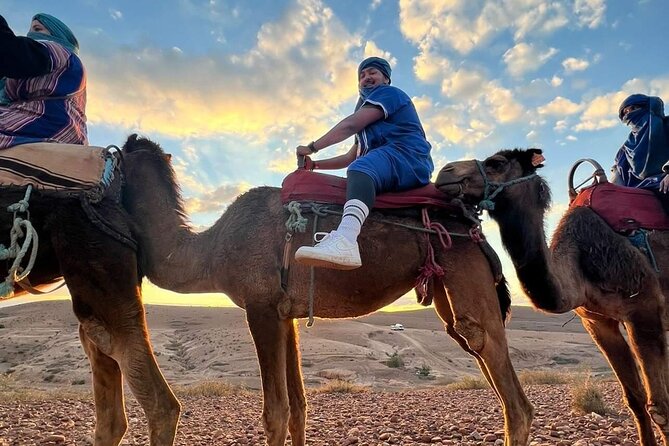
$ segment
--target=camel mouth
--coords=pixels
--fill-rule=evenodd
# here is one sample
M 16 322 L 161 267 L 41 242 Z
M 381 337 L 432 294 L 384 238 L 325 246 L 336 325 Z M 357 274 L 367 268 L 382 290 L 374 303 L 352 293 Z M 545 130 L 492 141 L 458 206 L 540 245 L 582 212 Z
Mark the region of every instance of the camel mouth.
M 451 197 L 455 198 L 463 196 L 464 192 L 465 180 L 459 180 L 461 181 L 445 182 L 438 182 L 436 185 L 437 189 L 443 193 Z

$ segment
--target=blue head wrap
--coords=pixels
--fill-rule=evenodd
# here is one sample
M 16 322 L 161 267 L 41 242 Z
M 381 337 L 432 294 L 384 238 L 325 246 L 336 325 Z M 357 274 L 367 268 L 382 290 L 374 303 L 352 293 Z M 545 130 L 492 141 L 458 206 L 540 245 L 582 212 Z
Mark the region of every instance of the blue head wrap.
M 389 64 L 385 59 L 378 57 L 369 57 L 361 62 L 358 67 L 358 78 L 360 77 L 360 73 L 365 69 L 372 67 L 378 69 L 388 80 L 390 84 L 391 81 L 391 74 L 392 70 Z M 356 112 L 360 108 L 369 94 L 375 87 L 367 88 L 359 88 L 359 92 L 360 96 L 355 108 Z
M 37 40 L 44 40 L 53 41 L 60 44 L 75 53 L 78 53 L 79 47 L 78 41 L 68 26 L 58 19 L 48 14 L 40 13 L 35 15 L 32 19 L 40 22 L 50 33 L 50 35 L 36 32 L 28 32 L 27 37 Z
M 617 174 L 623 184 L 627 186 L 647 188 L 657 188 L 663 175 L 662 167 L 669 158 L 669 139 L 665 132 L 664 125 L 664 108 L 662 98 L 640 94 L 634 94 L 625 99 L 619 107 L 619 119 L 631 128 L 631 132 L 616 156 L 616 164 Z M 623 115 L 623 110 L 631 105 L 637 107 Z
M 358 68 L 358 78 L 363 70 L 367 68 L 373 67 L 379 70 L 390 82 L 392 69 L 389 64 L 385 59 L 377 57 L 369 57 L 361 62 Z

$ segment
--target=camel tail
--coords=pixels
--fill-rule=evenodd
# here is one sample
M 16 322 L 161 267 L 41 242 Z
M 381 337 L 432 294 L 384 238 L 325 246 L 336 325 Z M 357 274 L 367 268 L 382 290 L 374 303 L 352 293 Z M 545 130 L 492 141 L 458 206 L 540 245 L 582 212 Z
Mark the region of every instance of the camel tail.
M 511 299 L 508 284 L 505 277 L 503 275 L 496 285 L 496 289 L 498 297 L 501 313 L 502 319 L 505 325 L 509 321 L 511 313 Z

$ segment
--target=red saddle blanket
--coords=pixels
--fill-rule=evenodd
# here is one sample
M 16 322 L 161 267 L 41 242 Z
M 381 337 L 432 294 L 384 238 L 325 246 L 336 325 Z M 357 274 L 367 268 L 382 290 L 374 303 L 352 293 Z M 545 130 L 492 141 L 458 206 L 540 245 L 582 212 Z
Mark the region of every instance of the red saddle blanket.
M 664 211 L 660 202 L 653 192 L 642 189 L 620 186 L 608 182 L 595 185 L 582 190 L 570 205 L 570 207 L 584 206 L 589 207 L 609 224 L 617 232 L 633 230 L 639 228 L 663 230 L 669 229 L 669 217 Z
M 346 200 L 346 178 L 299 169 L 290 174 L 282 182 L 281 199 L 284 204 L 294 201 L 310 201 L 343 205 Z M 423 187 L 396 193 L 385 193 L 377 196 L 374 206 L 376 208 L 397 208 L 419 206 L 433 206 L 450 209 L 455 211 L 461 209 L 450 203 L 451 198 L 437 189 L 432 183 Z

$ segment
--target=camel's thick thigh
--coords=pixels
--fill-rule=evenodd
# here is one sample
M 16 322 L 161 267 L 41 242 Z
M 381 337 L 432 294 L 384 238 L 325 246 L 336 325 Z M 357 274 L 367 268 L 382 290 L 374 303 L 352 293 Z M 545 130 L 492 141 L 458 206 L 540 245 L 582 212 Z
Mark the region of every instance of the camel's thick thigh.
M 263 394 L 263 410 L 262 419 L 269 446 L 284 446 L 287 436 L 290 410 L 286 371 L 287 363 L 287 343 L 290 335 L 287 322 L 279 319 L 276 309 L 265 305 L 247 305 L 246 314 L 248 323 L 256 348 L 261 375 Z
M 624 401 L 632 413 L 637 429 L 641 446 L 656 446 L 656 441 L 650 417 L 646 409 L 647 396 L 639 375 L 637 367 L 637 361 L 625 339 L 620 331 L 620 324 L 617 320 L 607 319 L 594 315 L 592 320 L 582 308 L 576 312 L 581 316 L 581 322 L 609 363 L 617 377 L 622 389 Z
M 102 352 L 85 332 L 84 325 L 80 324 L 79 329 L 80 340 L 90 362 L 91 367 L 96 414 L 95 438 L 94 442 L 95 446 L 119 445 L 127 429 L 127 419 L 125 414 L 121 372 L 116 361 Z
M 299 346 L 298 326 L 296 320 L 283 321 L 287 326 L 286 361 L 286 369 L 287 385 L 290 409 L 289 428 L 292 446 L 304 446 L 306 443 L 305 433 L 306 429 L 307 405 L 303 380 L 301 369 L 301 360 Z

